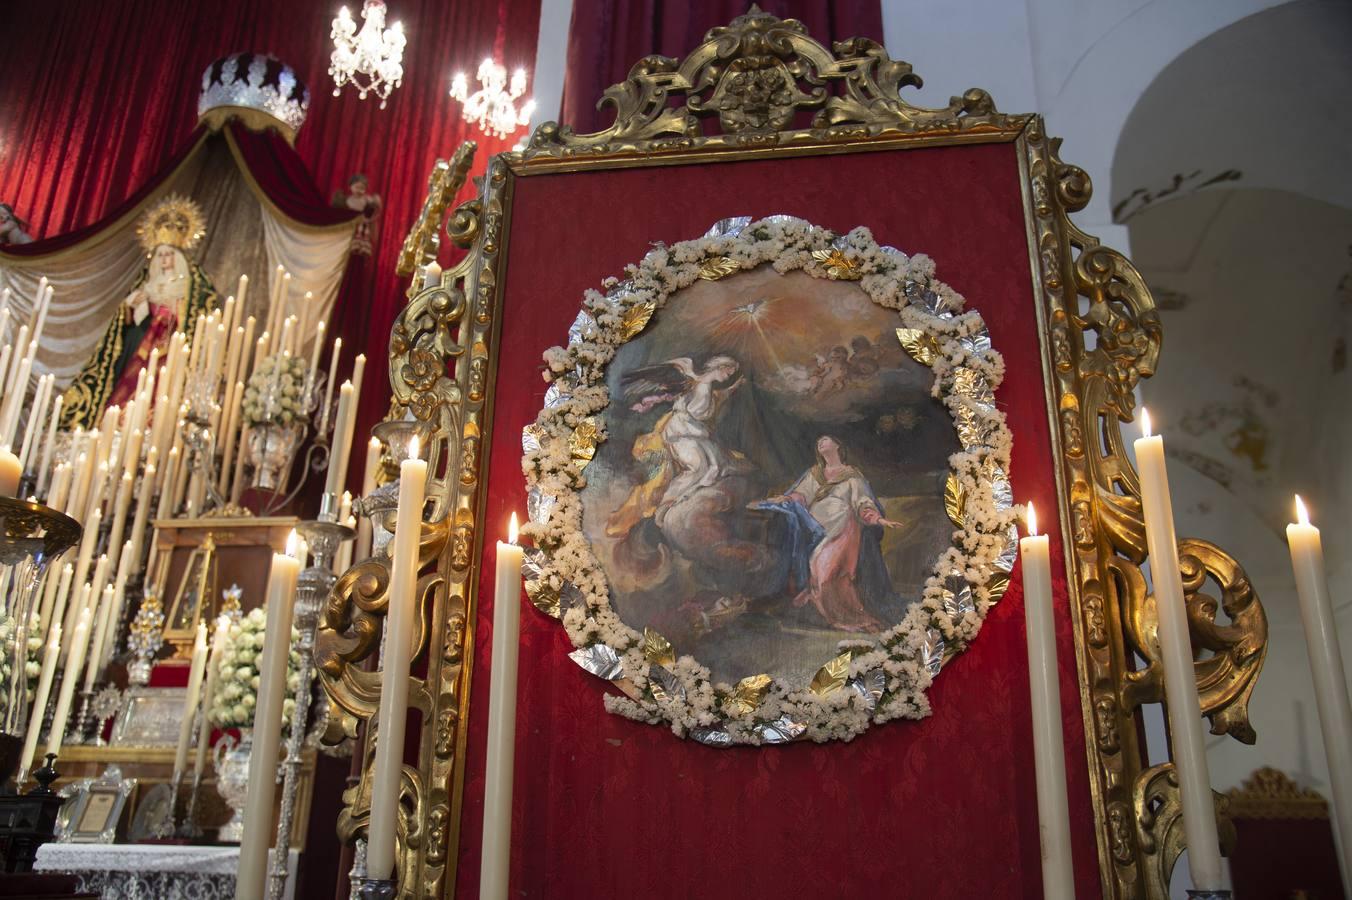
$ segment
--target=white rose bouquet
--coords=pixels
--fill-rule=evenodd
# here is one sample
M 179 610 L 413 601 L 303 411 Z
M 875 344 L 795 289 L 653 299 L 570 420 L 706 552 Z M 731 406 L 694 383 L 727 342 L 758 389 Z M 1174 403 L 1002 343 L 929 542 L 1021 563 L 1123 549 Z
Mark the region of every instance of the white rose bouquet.
M 221 728 L 252 728 L 260 683 L 260 666 L 266 626 L 266 615 L 263 609 L 256 607 L 231 626 L 230 633 L 221 651 L 214 696 L 210 698 L 209 715 L 212 723 Z M 288 730 L 294 707 L 294 695 L 299 686 L 299 652 L 292 649 L 288 663 L 287 696 L 283 704 L 283 731 Z M 298 641 L 299 633 L 293 627 L 291 637 L 292 647 Z
M 247 383 L 243 400 L 243 412 L 246 422 L 251 425 L 270 423 L 289 425 L 305 418 L 308 399 L 305 395 L 306 362 L 295 356 L 276 354 L 262 360 Z

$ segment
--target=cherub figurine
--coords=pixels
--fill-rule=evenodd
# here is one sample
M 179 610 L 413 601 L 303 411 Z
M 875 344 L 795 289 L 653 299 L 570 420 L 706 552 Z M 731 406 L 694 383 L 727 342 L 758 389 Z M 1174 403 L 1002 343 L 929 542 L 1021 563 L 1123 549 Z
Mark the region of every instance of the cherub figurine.
M 0 202 L 0 245 L 14 245 L 31 243 L 33 239 L 31 235 L 26 232 L 27 223 L 18 218 L 11 204 Z
M 369 192 L 369 181 L 365 175 L 359 173 L 349 177 L 347 194 L 340 190 L 334 193 L 332 206 L 353 210 L 362 214 L 354 232 L 351 250 L 353 254 L 372 255 L 376 224 L 383 204 L 379 195 Z

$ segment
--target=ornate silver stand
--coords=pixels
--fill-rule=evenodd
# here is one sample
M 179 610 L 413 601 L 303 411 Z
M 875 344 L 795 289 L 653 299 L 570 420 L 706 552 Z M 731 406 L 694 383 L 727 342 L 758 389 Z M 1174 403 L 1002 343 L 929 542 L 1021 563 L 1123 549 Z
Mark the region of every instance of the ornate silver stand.
M 284 896 L 288 871 L 288 852 L 291 841 L 302 752 L 310 706 L 315 631 L 322 608 L 336 580 L 331 568 L 338 547 L 344 541 L 353 539 L 355 531 L 328 518 L 332 504 L 327 496 L 321 506 L 321 519 L 301 522 L 296 529 L 306 541 L 312 557 L 311 563 L 299 576 L 293 622 L 299 634 L 299 683 L 295 696 L 286 756 L 282 764 L 284 772 L 282 798 L 271 870 L 269 874 L 269 899 L 280 900 Z
M 362 879 L 357 891 L 357 896 L 363 900 L 394 900 L 397 894 L 396 882 L 391 879 Z

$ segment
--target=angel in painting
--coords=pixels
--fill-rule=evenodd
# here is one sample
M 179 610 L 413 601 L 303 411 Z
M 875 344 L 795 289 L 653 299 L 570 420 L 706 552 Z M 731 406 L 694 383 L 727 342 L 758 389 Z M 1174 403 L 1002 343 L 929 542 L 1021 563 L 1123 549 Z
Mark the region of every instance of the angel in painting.
M 654 517 L 660 528 L 665 511 L 697 490 L 715 485 L 723 476 L 744 471 L 750 466 L 740 453 L 723 447 L 712 434 L 728 398 L 744 383 L 738 362 L 730 356 L 713 356 L 697 372 L 692 358 L 682 357 L 632 371 L 622 378 L 623 396 L 635 413 L 643 413 L 669 401 L 671 406 L 650 431 L 636 438 L 631 456 L 649 465 L 650 477 L 631 491 L 628 499 L 608 518 L 607 533 L 613 536 L 623 536 L 644 518 Z

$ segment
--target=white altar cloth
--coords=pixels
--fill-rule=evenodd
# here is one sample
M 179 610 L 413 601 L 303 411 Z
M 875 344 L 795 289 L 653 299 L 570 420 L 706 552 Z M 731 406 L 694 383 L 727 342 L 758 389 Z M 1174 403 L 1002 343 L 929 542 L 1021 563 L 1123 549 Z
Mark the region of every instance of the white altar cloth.
M 82 890 L 98 893 L 108 900 L 226 900 L 234 896 L 235 878 L 240 851 L 237 846 L 209 846 L 134 844 L 81 844 L 50 842 L 39 846 L 34 867 L 35 871 L 68 873 L 80 877 Z M 293 849 L 289 855 L 286 900 L 292 900 L 299 853 Z

